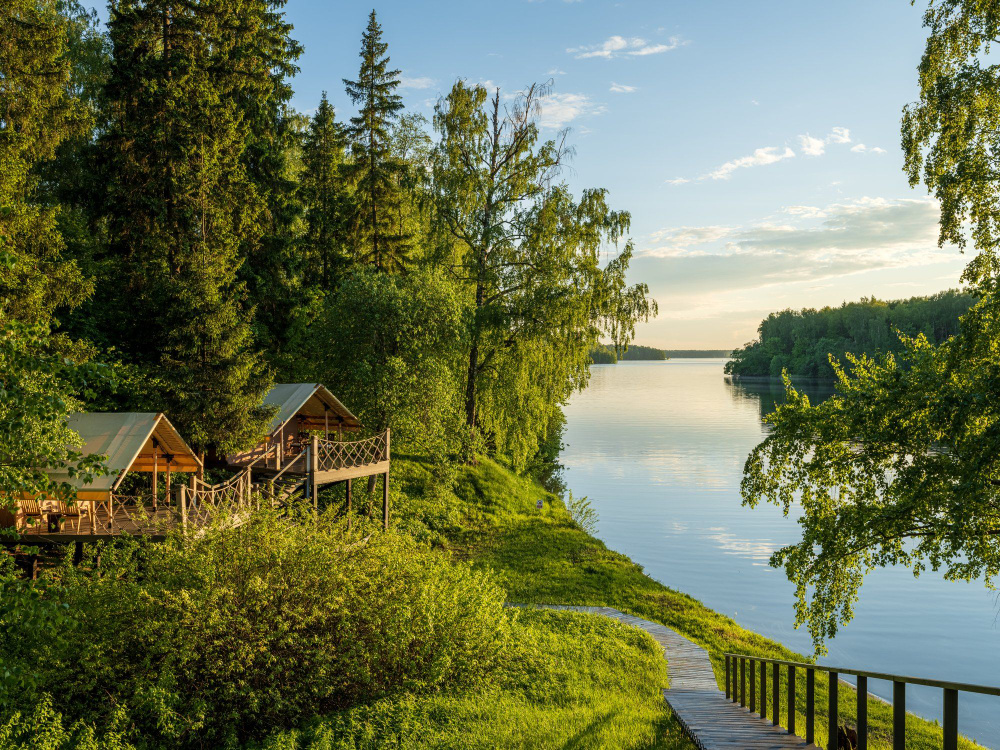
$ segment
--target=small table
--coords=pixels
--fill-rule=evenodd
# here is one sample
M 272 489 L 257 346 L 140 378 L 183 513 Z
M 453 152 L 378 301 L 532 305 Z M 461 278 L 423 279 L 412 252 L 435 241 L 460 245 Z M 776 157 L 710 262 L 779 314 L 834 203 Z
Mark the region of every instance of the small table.
M 53 533 L 57 533 L 61 532 L 62 528 L 63 514 L 60 512 L 49 512 L 47 515 L 47 522 L 48 532 Z

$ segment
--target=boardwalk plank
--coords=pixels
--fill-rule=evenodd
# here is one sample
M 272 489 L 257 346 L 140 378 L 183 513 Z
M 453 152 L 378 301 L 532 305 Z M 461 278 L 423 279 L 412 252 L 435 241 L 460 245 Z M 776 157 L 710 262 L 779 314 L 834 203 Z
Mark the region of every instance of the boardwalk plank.
M 707 651 L 670 628 L 608 607 L 538 605 L 542 608 L 577 612 L 605 616 L 647 631 L 663 649 L 668 665 L 670 688 L 664 690 L 665 700 L 700 750 L 730 750 L 737 747 L 746 750 L 774 750 L 815 748 L 804 741 L 736 703 L 729 701 L 718 687 Z

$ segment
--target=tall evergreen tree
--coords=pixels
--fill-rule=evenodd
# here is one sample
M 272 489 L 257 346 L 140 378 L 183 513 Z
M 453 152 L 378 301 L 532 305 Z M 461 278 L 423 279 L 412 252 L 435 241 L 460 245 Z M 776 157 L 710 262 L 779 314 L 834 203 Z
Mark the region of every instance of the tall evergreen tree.
M 321 288 L 328 290 L 332 288 L 339 271 L 348 261 L 349 238 L 347 230 L 351 209 L 351 195 L 342 174 L 345 161 L 346 136 L 343 127 L 336 120 L 334 107 L 330 103 L 324 91 L 320 103 L 311 121 L 303 145 L 302 193 L 306 208 L 306 236 L 307 276 L 316 280 Z
M 360 106 L 358 114 L 350 120 L 351 149 L 353 158 L 346 171 L 356 185 L 356 212 L 353 221 L 358 240 L 360 258 L 381 270 L 401 269 L 407 260 L 410 237 L 399 232 L 398 218 L 400 198 L 399 178 L 404 165 L 393 155 L 391 144 L 392 127 L 403 107 L 402 98 L 394 92 L 399 85 L 399 70 L 389 69 L 388 44 L 382 41 L 382 31 L 374 10 L 370 14 L 368 26 L 362 36 L 361 64 L 357 81 L 344 79 L 346 90 L 353 103 Z
M 109 319 L 124 356 L 148 372 L 149 390 L 142 399 L 147 407 L 166 410 L 200 450 L 213 446 L 225 452 L 252 442 L 263 428 L 265 415 L 259 405 L 269 377 L 253 343 L 244 288 L 237 278 L 241 263 L 240 246 L 260 240 L 266 204 L 248 175 L 243 156 L 250 123 L 240 110 L 240 102 L 253 92 L 273 85 L 267 63 L 249 29 L 255 28 L 254 5 L 212 0 L 192 4 L 177 0 L 121 0 L 112 6 L 110 28 L 114 59 L 107 89 L 109 125 L 100 145 L 108 170 L 107 216 L 111 250 L 118 272 L 106 281 L 103 293 L 116 301 Z
M 54 156 L 60 143 L 86 129 L 88 113 L 72 91 L 69 59 L 67 54 L 68 22 L 55 0 L 8 0 L 0 5 L 0 315 L 34 323 L 48 322 L 56 309 L 74 306 L 90 291 L 77 266 L 62 257 L 63 241 L 57 227 L 58 208 L 44 201 L 39 193 L 39 165 Z

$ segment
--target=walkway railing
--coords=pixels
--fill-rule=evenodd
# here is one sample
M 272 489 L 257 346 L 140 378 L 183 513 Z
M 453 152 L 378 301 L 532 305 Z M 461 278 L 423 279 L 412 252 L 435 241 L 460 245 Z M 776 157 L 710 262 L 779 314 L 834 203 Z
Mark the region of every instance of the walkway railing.
M 893 719 L 892 750 L 905 750 L 906 685 L 910 684 L 940 688 L 943 692 L 943 750 L 958 750 L 958 693 L 963 692 L 1000 696 L 1000 688 L 851 669 L 726 653 L 725 658 L 726 697 L 766 719 L 768 710 L 767 665 L 771 665 L 771 708 L 773 725 L 780 726 L 781 691 L 781 667 L 786 669 L 787 732 L 796 736 L 796 672 L 804 670 L 806 695 L 805 728 L 804 740 L 808 743 L 815 743 L 816 694 L 815 689 L 816 672 L 825 673 L 828 681 L 827 713 L 828 727 L 828 750 L 838 750 L 839 684 L 841 675 L 851 675 L 857 678 L 857 750 L 868 750 L 868 678 L 893 682 Z
M 199 479 L 193 478 L 191 487 L 179 487 L 181 519 L 184 528 L 191 524 L 196 526 L 205 524 L 216 514 L 222 511 L 230 512 L 252 509 L 254 488 L 250 469 L 246 469 L 229 480 L 220 484 L 210 485 Z

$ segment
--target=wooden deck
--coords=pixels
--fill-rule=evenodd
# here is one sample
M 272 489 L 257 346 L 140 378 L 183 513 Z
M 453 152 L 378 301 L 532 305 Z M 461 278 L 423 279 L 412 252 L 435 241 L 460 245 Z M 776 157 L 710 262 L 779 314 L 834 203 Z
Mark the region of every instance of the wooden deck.
M 663 647 L 671 686 L 664 691 L 664 698 L 696 745 L 702 750 L 781 750 L 785 748 L 816 748 L 767 720 L 728 700 L 718 686 L 708 654 L 703 648 L 665 626 L 606 607 L 539 605 L 547 609 L 571 611 L 610 617 L 647 632 Z
M 25 526 L 18 531 L 22 542 L 39 544 L 46 543 L 66 544 L 72 542 L 92 542 L 111 539 L 122 534 L 147 536 L 156 539 L 162 539 L 168 531 L 180 523 L 180 510 L 175 506 L 159 505 L 155 510 L 151 505 L 142 507 L 118 505 L 114 510 L 113 525 L 106 506 L 98 505 L 95 518 L 88 512 L 83 512 L 79 518 L 65 518 L 60 532 L 49 532 L 47 523 L 36 519 L 34 524 Z

